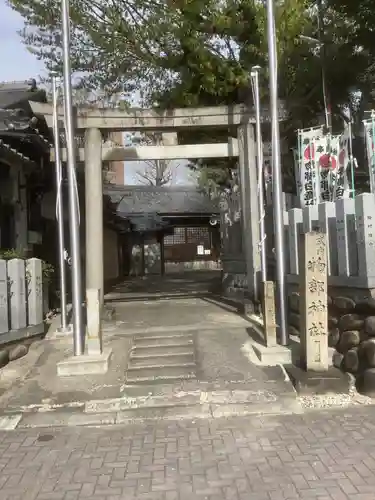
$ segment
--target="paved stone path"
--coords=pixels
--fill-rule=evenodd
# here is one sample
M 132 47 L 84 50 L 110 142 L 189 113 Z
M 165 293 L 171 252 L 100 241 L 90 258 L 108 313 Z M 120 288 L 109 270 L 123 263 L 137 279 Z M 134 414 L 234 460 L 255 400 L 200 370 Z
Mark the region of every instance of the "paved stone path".
M 0 500 L 136 500 L 286 500 L 291 499 L 342 500 L 373 500 L 375 496 L 375 428 L 373 407 L 358 407 L 350 409 L 310 413 L 305 415 L 257 417 L 158 423 L 122 427 L 80 428 L 17 431 L 0 433 Z

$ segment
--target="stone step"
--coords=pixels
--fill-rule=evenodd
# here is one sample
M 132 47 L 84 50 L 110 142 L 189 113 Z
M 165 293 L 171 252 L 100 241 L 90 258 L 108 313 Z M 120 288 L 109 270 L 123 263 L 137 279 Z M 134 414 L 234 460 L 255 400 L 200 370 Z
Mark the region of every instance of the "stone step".
M 126 376 L 126 382 L 136 384 L 164 382 L 169 381 L 195 379 L 195 363 L 183 366 L 171 366 L 139 368 L 128 369 Z
M 140 367 L 165 366 L 179 366 L 194 365 L 194 357 L 193 353 L 186 353 L 188 354 L 176 355 L 158 355 L 154 356 L 150 355 L 146 356 L 136 356 L 130 355 L 129 368 Z
M 137 357 L 158 356 L 181 355 L 188 355 L 194 353 L 194 349 L 192 344 L 188 344 L 186 345 L 172 345 L 166 346 L 162 345 L 152 346 L 133 346 L 131 353 L 131 357 Z
M 190 336 L 176 336 L 174 337 L 146 337 L 144 338 L 140 337 L 134 339 L 133 345 L 136 347 L 140 347 L 167 346 L 165 347 L 174 346 L 186 346 L 193 345 L 193 338 Z
M 177 368 L 175 369 L 181 368 L 183 371 L 186 367 L 187 368 L 195 369 L 196 365 L 194 361 L 189 360 L 188 362 L 184 363 L 172 363 L 167 365 L 161 364 L 152 363 L 152 361 L 146 366 L 128 366 L 128 372 L 133 371 L 138 371 L 147 369 L 152 370 L 158 370 L 162 371 L 165 368 Z
M 157 338 L 178 337 L 191 337 L 192 333 L 189 331 L 185 332 L 177 331 L 176 330 L 175 326 L 173 330 L 161 330 L 153 333 L 148 331 L 143 333 L 139 333 L 135 334 L 135 339 L 139 339 L 137 338 L 143 339 L 147 338 L 152 339 Z

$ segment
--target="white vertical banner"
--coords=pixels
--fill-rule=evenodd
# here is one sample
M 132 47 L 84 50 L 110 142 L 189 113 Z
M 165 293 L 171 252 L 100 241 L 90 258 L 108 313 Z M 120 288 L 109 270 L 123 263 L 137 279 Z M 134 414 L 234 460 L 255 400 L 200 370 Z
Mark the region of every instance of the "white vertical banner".
M 370 185 L 371 193 L 375 193 L 375 143 L 374 145 L 375 139 L 375 113 L 373 110 L 371 113 L 371 119 L 365 120 L 364 123 L 365 130 L 366 144 L 368 162 Z
M 333 199 L 336 200 L 336 199 L 349 198 L 350 196 L 350 185 L 348 179 L 348 172 L 350 165 L 350 154 L 349 150 L 350 144 L 350 131 L 349 127 L 346 127 L 343 133 L 339 138 L 338 151 L 338 158 L 333 193 Z
M 338 158 L 339 142 L 340 136 L 332 136 L 329 133 L 320 140 L 317 146 L 317 159 L 319 166 L 320 194 L 320 201 L 323 202 L 332 200 L 334 196 L 334 188 L 337 172 Z
M 319 203 L 320 197 L 319 163 L 317 162 L 316 147 L 323 147 L 320 143 L 324 138 L 323 131 L 323 127 L 303 130 L 299 130 L 298 134 L 300 161 L 299 169 L 300 199 L 301 207 L 312 205 Z M 319 153 L 317 157 L 321 157 Z

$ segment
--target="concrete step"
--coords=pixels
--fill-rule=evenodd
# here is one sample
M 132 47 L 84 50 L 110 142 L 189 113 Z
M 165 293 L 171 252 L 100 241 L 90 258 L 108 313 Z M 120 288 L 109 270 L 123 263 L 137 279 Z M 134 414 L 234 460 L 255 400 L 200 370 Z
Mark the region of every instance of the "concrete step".
M 150 383 L 171 381 L 178 380 L 187 380 L 196 378 L 195 371 L 195 363 L 191 363 L 186 365 L 170 366 L 159 366 L 142 368 L 142 367 L 128 369 L 126 375 L 126 382 L 135 384 L 140 383 Z
M 194 361 L 194 357 L 193 353 L 186 353 L 188 354 L 176 355 L 158 355 L 154 356 L 150 355 L 146 356 L 136 356 L 130 355 L 129 368 L 140 367 L 167 366 L 178 366 L 195 365 Z
M 175 345 L 163 346 L 165 345 L 157 346 L 133 346 L 131 353 L 131 357 L 133 358 L 152 356 L 158 356 L 181 355 L 188 355 L 194 353 L 194 349 L 192 344 L 185 345 Z
M 167 347 L 172 346 L 186 346 L 193 345 L 193 340 L 192 336 L 175 336 L 173 337 L 147 337 L 143 338 L 139 337 L 134 339 L 133 344 L 134 347 L 146 347 L 163 346 Z
M 185 363 L 173 363 L 166 365 L 162 364 L 158 364 L 152 363 L 152 361 L 150 361 L 150 362 L 146 367 L 144 366 L 128 366 L 128 372 L 133 371 L 139 371 L 147 369 L 148 370 L 159 370 L 161 371 L 166 368 L 175 368 L 178 370 L 180 367 L 183 371 L 186 368 L 190 368 L 195 369 L 196 365 L 193 361 L 189 361 Z
M 189 332 L 186 332 L 178 330 L 176 332 L 176 328 L 174 325 L 173 330 L 161 330 L 154 333 L 147 331 L 143 333 L 138 333 L 135 335 L 135 339 L 144 339 L 149 338 L 147 339 L 178 337 L 191 337 L 192 333 L 188 331 Z

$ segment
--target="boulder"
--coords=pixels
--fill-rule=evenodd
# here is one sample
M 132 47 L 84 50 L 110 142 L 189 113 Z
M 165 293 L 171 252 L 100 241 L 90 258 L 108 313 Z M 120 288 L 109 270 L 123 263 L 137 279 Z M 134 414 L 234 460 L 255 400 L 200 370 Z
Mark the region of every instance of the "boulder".
M 29 349 L 29 347 L 25 345 L 21 344 L 14 347 L 12 347 L 9 351 L 9 361 L 13 361 L 18 359 L 24 356 L 28 353 Z
M 336 351 L 333 355 L 332 360 L 332 362 L 333 366 L 339 369 L 341 369 L 344 357 L 344 355 Z
M 370 338 L 368 334 L 363 330 L 361 330 L 360 333 L 360 342 L 362 342 L 368 340 Z
M 340 332 L 337 328 L 333 328 L 329 330 L 328 339 L 328 346 L 331 347 L 335 347 L 338 343 L 340 339 Z
M 359 352 L 361 357 L 363 358 L 364 364 L 368 367 L 370 367 L 375 368 L 375 339 L 370 339 L 365 341 L 360 344 Z
M 337 351 L 338 351 L 343 354 L 347 353 L 346 352 L 354 347 L 358 346 L 360 342 L 360 332 L 358 331 L 346 331 L 341 333 L 339 342 L 338 343 L 336 347 Z
M 354 311 L 356 306 L 355 302 L 351 298 L 347 297 L 338 296 L 338 297 L 333 298 L 333 304 L 336 308 L 340 310 L 341 313 L 349 313 Z
M 375 316 L 369 316 L 365 319 L 364 324 L 364 331 L 371 337 L 375 337 Z
M 359 315 L 355 314 L 346 314 L 340 318 L 338 323 L 338 327 L 341 332 L 352 330 L 361 330 L 364 324 L 364 320 Z
M 375 397 L 375 368 L 368 368 L 368 369 L 364 371 L 359 382 L 359 390 L 366 395 L 373 398 Z
M 290 313 L 289 316 L 289 324 L 297 329 L 301 328 L 300 327 L 300 315 L 296 313 Z
M 4 367 L 5 366 L 9 363 L 9 354 L 8 350 L 0 350 L 0 368 Z
M 328 321 L 328 327 L 329 329 L 337 327 L 339 319 L 333 316 L 329 316 Z
M 295 292 L 293 292 L 289 297 L 289 306 L 291 310 L 298 313 L 299 311 L 299 302 L 300 296 L 299 298 L 299 293 Z
M 375 315 L 375 299 L 371 298 L 367 298 L 356 303 L 355 312 L 359 314 L 362 314 L 367 316 L 371 315 Z
M 359 365 L 359 359 L 358 355 L 357 348 L 353 348 L 346 352 L 343 359 L 343 369 L 351 373 L 355 373 L 358 371 Z

